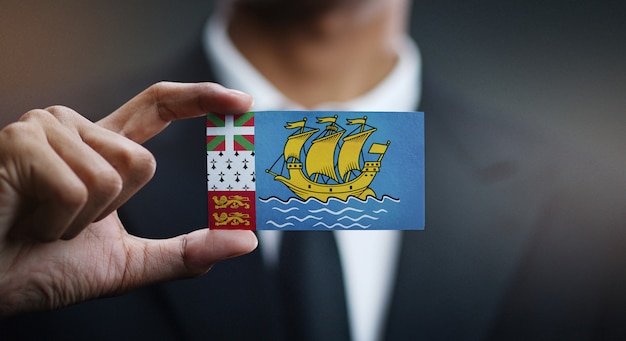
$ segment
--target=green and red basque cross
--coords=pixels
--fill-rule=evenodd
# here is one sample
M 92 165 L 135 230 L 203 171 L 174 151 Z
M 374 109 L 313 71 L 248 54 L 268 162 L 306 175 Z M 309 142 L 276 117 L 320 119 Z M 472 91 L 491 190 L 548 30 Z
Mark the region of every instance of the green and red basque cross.
M 237 151 L 254 150 L 254 112 L 248 112 L 248 113 L 236 115 L 229 115 L 215 114 L 211 113 L 207 114 L 207 129 L 206 133 L 207 139 L 207 151 L 222 151 L 233 150 Z

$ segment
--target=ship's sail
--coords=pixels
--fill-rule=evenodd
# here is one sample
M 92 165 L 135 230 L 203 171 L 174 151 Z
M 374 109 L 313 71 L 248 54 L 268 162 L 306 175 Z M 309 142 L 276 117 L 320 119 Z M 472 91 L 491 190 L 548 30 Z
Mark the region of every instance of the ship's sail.
M 338 142 L 345 132 L 343 129 L 342 131 L 313 140 L 306 158 L 306 167 L 307 173 L 311 176 L 314 174 L 319 174 L 327 176 L 337 182 L 339 182 L 334 168 L 335 150 Z
M 309 131 L 297 134 L 290 136 L 285 144 L 284 149 L 284 158 L 287 163 L 291 157 L 296 160 L 300 160 L 300 153 L 305 143 L 310 137 L 320 129 L 314 129 Z
M 340 150 L 338 160 L 338 170 L 340 175 L 344 181 L 348 180 L 349 172 L 361 169 L 359 162 L 362 148 L 368 137 L 377 129 L 373 129 L 365 131 L 344 138 L 343 144 Z

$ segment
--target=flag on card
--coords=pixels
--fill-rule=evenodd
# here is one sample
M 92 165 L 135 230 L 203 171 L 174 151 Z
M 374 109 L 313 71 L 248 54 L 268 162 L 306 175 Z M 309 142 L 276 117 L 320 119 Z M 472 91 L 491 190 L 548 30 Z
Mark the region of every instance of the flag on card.
M 254 161 L 255 157 L 254 148 L 254 112 L 235 115 L 207 114 L 206 138 L 207 156 L 207 176 L 209 215 L 209 228 L 229 229 L 229 228 L 254 230 L 256 226 L 255 195 L 256 188 L 255 184 L 256 178 Z

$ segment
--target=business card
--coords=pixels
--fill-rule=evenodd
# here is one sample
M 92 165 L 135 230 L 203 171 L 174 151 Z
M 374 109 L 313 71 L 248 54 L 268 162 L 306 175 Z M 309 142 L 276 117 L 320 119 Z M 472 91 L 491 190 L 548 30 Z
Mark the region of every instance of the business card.
M 206 142 L 207 148 L 208 226 L 213 229 L 279 230 L 423 230 L 425 221 L 424 164 L 424 114 L 419 112 L 289 111 L 259 111 L 236 115 L 207 114 Z

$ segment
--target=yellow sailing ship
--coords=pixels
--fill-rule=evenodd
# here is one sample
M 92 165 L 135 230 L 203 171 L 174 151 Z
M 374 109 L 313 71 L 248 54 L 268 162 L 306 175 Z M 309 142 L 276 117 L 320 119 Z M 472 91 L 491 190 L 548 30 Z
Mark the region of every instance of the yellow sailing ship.
M 315 128 L 305 131 L 306 118 L 297 122 L 288 122 L 285 129 L 299 129 L 299 131 L 289 137 L 285 143 L 283 157 L 288 173 L 288 178 L 269 169 L 265 171 L 274 176 L 274 180 L 281 182 L 289 188 L 294 194 L 303 199 L 315 198 L 326 203 L 330 198 L 335 198 L 345 201 L 350 197 L 365 199 L 369 196 L 377 196 L 369 186 L 380 169 L 382 159 L 391 141 L 385 144 L 373 143 L 369 149 L 369 154 L 378 154 L 378 159 L 374 161 L 364 161 L 361 167 L 361 160 L 362 150 L 366 141 L 377 129 L 366 124 L 367 116 L 355 119 L 347 119 L 347 125 L 361 125 L 345 137 L 346 130 L 337 125 L 337 115 L 334 116 L 317 118 L 317 123 L 326 125 L 321 133 L 312 140 L 308 151 L 303 150 L 304 146 L 311 137 L 321 129 Z

